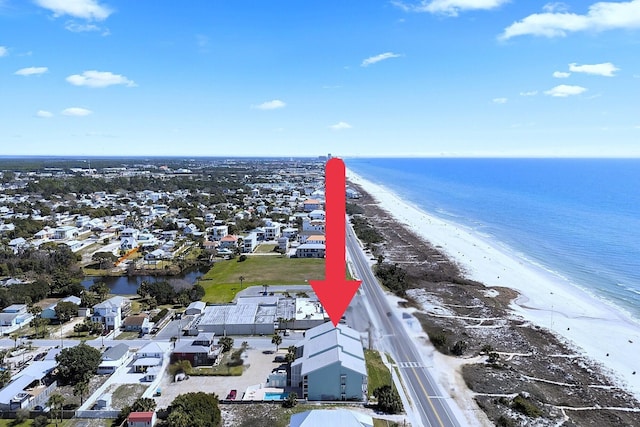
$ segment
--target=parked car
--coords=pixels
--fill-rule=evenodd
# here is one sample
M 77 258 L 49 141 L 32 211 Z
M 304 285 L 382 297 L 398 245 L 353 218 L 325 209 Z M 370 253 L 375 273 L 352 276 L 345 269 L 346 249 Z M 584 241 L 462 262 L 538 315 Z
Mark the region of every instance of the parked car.
M 237 395 L 237 390 L 233 389 L 229 392 L 229 393 L 226 398 L 228 400 L 235 400 Z
M 282 363 L 286 361 L 285 356 L 280 355 L 276 355 L 273 361 L 275 363 Z

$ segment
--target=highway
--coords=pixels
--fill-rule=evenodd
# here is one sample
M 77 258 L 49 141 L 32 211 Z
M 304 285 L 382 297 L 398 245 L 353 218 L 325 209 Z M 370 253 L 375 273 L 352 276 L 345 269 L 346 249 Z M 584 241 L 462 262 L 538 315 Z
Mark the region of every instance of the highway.
M 424 427 L 456 427 L 460 426 L 447 401 L 450 397 L 442 394 L 431 374 L 424 365 L 418 350 L 406 331 L 400 319 L 396 316 L 375 276 L 372 271 L 368 260 L 361 248 L 351 225 L 347 222 L 347 252 L 354 268 L 357 278 L 362 281 L 361 290 L 374 312 L 368 314 L 376 319 L 371 323 L 380 329 L 376 335 L 383 337 L 382 343 L 384 348 L 393 358 L 399 368 L 400 374 L 412 404 Z

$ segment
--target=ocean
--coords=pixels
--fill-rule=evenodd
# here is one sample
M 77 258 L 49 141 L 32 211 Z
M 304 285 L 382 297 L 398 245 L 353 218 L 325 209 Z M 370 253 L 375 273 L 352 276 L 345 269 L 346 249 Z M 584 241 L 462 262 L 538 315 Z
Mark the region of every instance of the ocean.
M 423 158 L 363 159 L 344 159 L 347 167 L 367 180 L 383 186 L 430 214 L 465 227 L 526 259 L 568 279 L 574 284 L 640 321 L 640 159 L 481 159 Z

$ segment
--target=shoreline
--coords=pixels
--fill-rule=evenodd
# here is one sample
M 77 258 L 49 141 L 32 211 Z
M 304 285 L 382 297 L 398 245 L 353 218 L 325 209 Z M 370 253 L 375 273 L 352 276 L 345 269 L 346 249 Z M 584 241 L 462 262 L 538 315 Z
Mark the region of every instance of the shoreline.
M 625 313 L 618 311 L 608 303 L 599 299 L 558 274 L 513 253 L 508 253 L 508 247 L 498 242 L 494 242 L 463 226 L 439 218 L 422 210 L 401 198 L 381 185 L 375 184 L 347 169 L 347 179 L 360 187 L 375 199 L 380 208 L 401 224 L 445 254 L 462 268 L 464 277 L 480 282 L 487 287 L 502 287 L 512 289 L 519 294 L 509 306 L 512 313 L 536 325 L 549 330 L 573 346 L 586 357 L 598 363 L 610 378 L 626 390 L 640 398 L 640 365 L 635 356 L 640 350 L 640 325 Z

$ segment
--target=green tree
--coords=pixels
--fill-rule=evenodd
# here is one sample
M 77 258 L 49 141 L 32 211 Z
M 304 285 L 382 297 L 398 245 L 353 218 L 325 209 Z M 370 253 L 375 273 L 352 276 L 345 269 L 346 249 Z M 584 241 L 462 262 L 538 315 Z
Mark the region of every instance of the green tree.
M 155 410 L 157 405 L 154 399 L 148 398 L 138 398 L 131 406 L 131 412 L 151 412 Z
M 89 291 L 94 292 L 98 297 L 100 301 L 104 301 L 111 291 L 111 290 L 107 284 L 103 282 L 96 282 L 89 287 Z
M 277 332 L 273 334 L 271 341 L 271 343 L 276 345 L 276 352 L 278 351 L 279 347 L 283 340 L 282 336 L 278 333 Z
M 33 419 L 31 426 L 34 427 L 46 427 L 49 425 L 49 421 L 46 416 L 42 415 L 40 415 Z
M 86 290 L 82 293 L 81 298 L 81 306 L 90 308 L 97 304 L 101 301 L 99 297 L 95 292 L 91 292 L 91 291 Z
M 217 427 L 221 425 L 221 413 L 218 405 L 219 401 L 217 395 L 200 392 L 191 392 L 177 396 L 172 403 L 167 409 L 169 415 L 167 419 L 168 425 L 172 427 Z
M 232 337 L 224 336 L 226 337 L 221 337 L 218 342 L 219 345 L 222 345 L 223 349 L 223 352 L 227 352 L 231 350 L 233 346 L 234 341 Z
M 30 321 L 29 325 L 34 328 L 35 332 L 35 336 L 43 338 L 47 336 L 47 330 L 46 326 L 50 323 L 50 319 L 40 317 L 36 317 Z
M 119 258 L 110 252 L 97 252 L 92 255 L 92 260 L 98 263 L 100 269 L 104 269 L 113 268 L 114 264 Z
M 63 384 L 75 384 L 81 381 L 89 379 L 95 372 L 101 362 L 101 355 L 100 351 L 90 346 L 83 342 L 77 346 L 63 349 L 56 357 L 58 364 L 58 377 Z
M 54 420 L 56 427 L 58 426 L 58 420 L 62 421 L 62 412 L 65 399 L 64 396 L 59 393 L 54 393 L 49 396 L 48 404 L 51 409 L 51 415 Z
M 83 378 L 79 381 L 73 386 L 73 395 L 76 396 L 80 396 L 81 400 L 81 406 L 84 402 L 84 397 L 89 390 L 89 377 L 85 378 Z
M 373 393 L 376 398 L 377 398 L 378 402 L 377 406 L 380 411 L 391 414 L 395 414 L 402 411 L 402 402 L 396 390 L 389 385 L 385 385 L 375 389 Z
M 4 388 L 11 380 L 11 372 L 8 370 L 3 370 L 1 371 L 0 372 L 0 389 Z
M 292 408 L 297 405 L 297 393 L 295 392 L 290 392 L 287 397 L 283 402 L 283 407 L 288 408 Z
M 68 301 L 61 301 L 56 304 L 55 311 L 56 315 L 58 319 L 61 323 L 65 323 L 70 320 L 77 315 L 78 311 L 78 305 L 72 302 Z
M 189 295 L 189 291 L 186 291 L 186 290 L 179 293 L 176 299 L 177 304 L 178 304 L 183 307 L 184 307 L 188 306 L 191 301 Z

